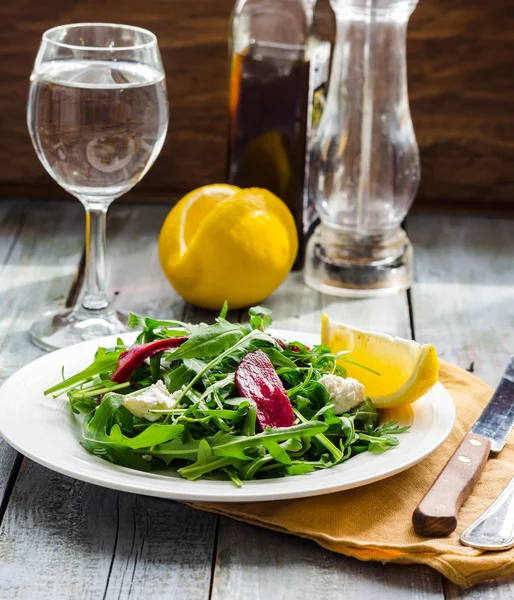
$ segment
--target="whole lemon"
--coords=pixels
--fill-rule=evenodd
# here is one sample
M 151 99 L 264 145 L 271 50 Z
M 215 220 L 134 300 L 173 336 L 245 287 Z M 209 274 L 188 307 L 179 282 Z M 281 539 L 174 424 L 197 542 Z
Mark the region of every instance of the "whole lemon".
M 232 309 L 257 304 L 273 292 L 284 280 L 293 265 L 298 249 L 298 239 L 293 216 L 283 201 L 269 191 L 258 188 L 243 189 L 223 184 L 201 187 L 184 196 L 172 209 L 165 220 L 160 233 L 158 246 L 161 265 L 173 288 L 187 301 L 202 308 L 219 310 L 226 299 Z

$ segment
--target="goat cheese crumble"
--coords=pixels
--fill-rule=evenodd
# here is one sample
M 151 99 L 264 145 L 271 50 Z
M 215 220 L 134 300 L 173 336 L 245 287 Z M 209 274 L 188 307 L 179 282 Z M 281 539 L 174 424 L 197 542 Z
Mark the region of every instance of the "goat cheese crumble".
M 344 378 L 340 376 L 332 374 L 326 374 L 321 377 L 319 381 L 326 389 L 330 396 L 329 400 L 334 406 L 334 410 L 335 414 L 340 415 L 346 412 L 364 402 L 364 387 L 360 382 L 353 378 Z
M 154 384 L 142 390 L 139 394 L 131 395 L 126 397 L 123 404 L 134 416 L 143 418 L 149 421 L 156 421 L 162 418 L 162 414 L 149 412 L 152 410 L 167 410 L 175 407 L 180 394 L 180 390 L 170 394 L 161 379 Z

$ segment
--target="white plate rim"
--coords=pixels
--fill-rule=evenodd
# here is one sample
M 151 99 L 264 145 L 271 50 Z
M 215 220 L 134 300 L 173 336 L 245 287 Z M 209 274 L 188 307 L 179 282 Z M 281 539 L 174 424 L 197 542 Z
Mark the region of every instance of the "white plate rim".
M 52 445 L 37 449 L 24 432 L 30 430 L 29 426 L 21 429 L 15 425 L 19 403 L 25 399 L 12 400 L 20 395 L 18 387 L 39 382 L 51 372 L 55 381 L 59 381 L 61 368 L 74 358 L 87 366 L 98 346 L 112 347 L 119 335 L 85 342 L 45 355 L 26 365 L 11 376 L 0 388 L 0 434 L 12 447 L 35 462 L 64 475 L 89 483 L 121 491 L 182 501 L 239 503 L 291 499 L 333 493 L 366 485 L 395 475 L 413 466 L 434 452 L 446 439 L 453 428 L 455 420 L 455 406 L 449 393 L 440 383 L 410 407 L 414 425 L 421 411 L 426 418 L 432 411 L 432 427 L 414 448 L 415 452 L 408 457 L 401 457 L 402 441 L 409 433 L 401 434 L 398 447 L 379 455 L 361 454 L 338 466 L 322 471 L 291 477 L 244 482 L 242 488 L 236 488 L 231 482 L 204 480 L 191 481 L 175 476 L 141 472 L 116 465 L 90 454 L 80 446 L 71 426 L 67 429 L 81 456 L 70 462 L 70 457 L 52 456 Z M 319 335 L 289 330 L 272 329 L 271 333 L 278 337 L 307 344 L 319 343 Z M 51 397 L 44 397 L 42 392 L 49 382 L 32 392 L 33 409 L 52 401 Z M 360 464 L 367 466 L 360 475 L 344 479 L 345 469 L 358 470 Z M 138 333 L 130 333 L 120 336 L 130 344 Z M 70 409 L 67 419 L 73 419 Z M 56 414 L 63 412 L 54 407 Z M 65 433 L 63 440 L 70 442 Z M 30 418 L 35 419 L 34 413 L 30 413 Z M 39 376 L 33 377 L 34 370 Z

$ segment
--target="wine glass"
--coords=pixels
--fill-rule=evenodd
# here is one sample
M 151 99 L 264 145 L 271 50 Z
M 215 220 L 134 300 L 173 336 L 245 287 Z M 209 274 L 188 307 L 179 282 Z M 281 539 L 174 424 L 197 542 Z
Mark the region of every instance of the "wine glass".
M 89 339 L 125 331 L 125 323 L 109 301 L 105 289 L 105 234 L 107 209 L 112 202 L 139 182 L 154 162 L 162 147 L 168 126 L 168 107 L 164 71 L 155 34 L 134 26 L 99 23 L 81 23 L 56 27 L 44 32 L 31 77 L 27 114 L 28 128 L 39 160 L 60 186 L 79 199 L 86 209 L 86 260 L 84 289 L 76 306 L 69 310 L 46 315 L 32 326 L 30 333 L 34 343 L 48 351 Z

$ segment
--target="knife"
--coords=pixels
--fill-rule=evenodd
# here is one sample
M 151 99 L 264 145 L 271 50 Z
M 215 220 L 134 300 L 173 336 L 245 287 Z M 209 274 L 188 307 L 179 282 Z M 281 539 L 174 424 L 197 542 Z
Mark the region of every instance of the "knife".
M 512 357 L 494 394 L 482 413 L 449 460 L 434 483 L 413 513 L 413 524 L 416 534 L 426 537 L 440 537 L 450 535 L 456 529 L 458 512 L 463 502 L 467 499 L 479 478 L 491 451 L 496 453 L 501 451 L 506 443 L 507 437 L 514 424 L 514 357 Z

